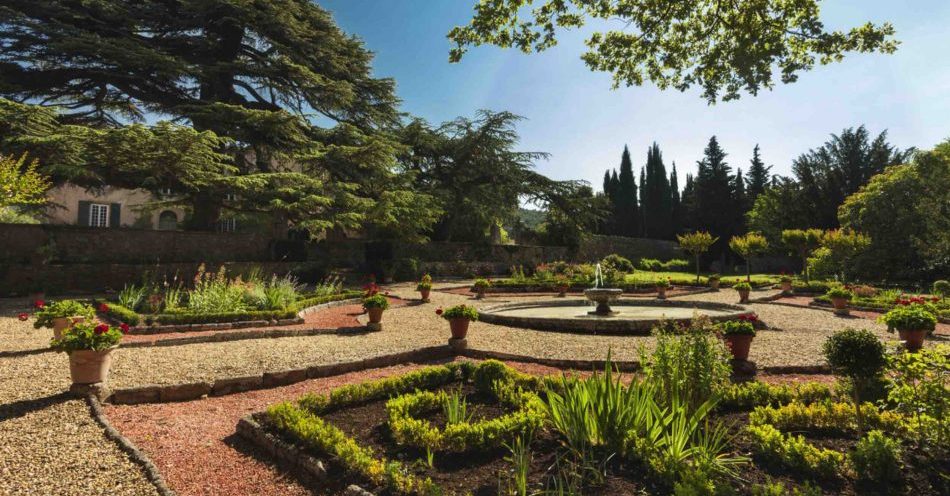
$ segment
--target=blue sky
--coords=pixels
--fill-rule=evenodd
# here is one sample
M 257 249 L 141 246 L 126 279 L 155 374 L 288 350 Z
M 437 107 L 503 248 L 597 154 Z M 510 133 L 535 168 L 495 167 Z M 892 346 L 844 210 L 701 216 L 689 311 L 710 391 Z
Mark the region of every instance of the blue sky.
M 538 170 L 557 179 L 586 179 L 599 189 L 605 168 L 618 166 L 623 145 L 629 145 L 637 169 L 645 163 L 647 147 L 655 140 L 661 147 L 668 169 L 675 160 L 681 179 L 694 170 L 709 136 L 716 134 L 727 153 L 730 164 L 746 169 L 755 143 L 760 144 L 763 156 L 775 173 L 789 174 L 792 159 L 846 127 L 865 124 L 873 134 L 887 128 L 891 144 L 927 148 L 950 137 L 950 29 L 950 1 L 926 0 L 900 2 L 880 0 L 831 0 L 822 3 L 822 17 L 829 28 L 846 28 L 870 21 L 878 23 L 887 20 L 895 25 L 901 45 L 893 55 L 850 55 L 842 62 L 802 73 L 799 82 L 735 101 L 708 106 L 697 92 L 661 91 L 650 85 L 612 90 L 609 74 L 590 72 L 580 59 L 586 32 L 562 32 L 558 46 L 541 54 L 524 55 L 518 51 L 487 47 L 473 48 L 460 64 L 448 64 L 449 43 L 445 35 L 455 25 L 468 23 L 475 0 L 318 0 L 319 4 L 331 11 L 343 29 L 362 38 L 376 56 L 374 67 L 378 76 L 394 77 L 404 110 L 437 124 L 461 115 L 471 116 L 476 109 L 508 110 L 527 117 L 519 126 L 523 150 L 550 152 L 551 159 L 537 163 Z

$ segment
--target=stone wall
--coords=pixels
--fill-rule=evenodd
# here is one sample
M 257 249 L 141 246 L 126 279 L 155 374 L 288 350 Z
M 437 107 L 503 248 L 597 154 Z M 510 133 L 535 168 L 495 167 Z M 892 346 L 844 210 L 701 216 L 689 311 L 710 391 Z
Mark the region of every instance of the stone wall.
M 675 258 L 686 258 L 687 254 L 683 252 L 675 242 L 664 240 L 595 235 L 584 240 L 573 258 L 580 262 L 590 262 L 600 260 L 608 255 L 616 253 L 635 262 L 641 258 L 650 258 L 662 260 L 667 260 Z

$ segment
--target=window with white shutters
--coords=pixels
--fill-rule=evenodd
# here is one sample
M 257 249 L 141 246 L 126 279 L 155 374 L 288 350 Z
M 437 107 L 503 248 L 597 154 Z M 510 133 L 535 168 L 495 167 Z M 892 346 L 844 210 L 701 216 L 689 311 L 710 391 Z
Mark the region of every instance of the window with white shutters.
M 89 226 L 94 227 L 109 227 L 109 205 L 103 204 L 91 204 L 89 211 Z

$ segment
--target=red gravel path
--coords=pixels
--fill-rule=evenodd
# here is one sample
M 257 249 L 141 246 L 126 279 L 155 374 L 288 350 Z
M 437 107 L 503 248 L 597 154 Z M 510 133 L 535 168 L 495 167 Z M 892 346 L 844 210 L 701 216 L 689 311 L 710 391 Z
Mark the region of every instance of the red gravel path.
M 358 304 L 332 307 L 308 314 L 304 318 L 305 322 L 301 324 L 236 329 L 232 330 L 191 331 L 141 335 L 128 335 L 124 337 L 123 342 L 152 342 L 198 336 L 210 336 L 235 332 L 250 332 L 274 329 L 287 330 L 312 329 L 331 329 L 364 327 L 358 322 L 357 317 L 364 313 L 362 305 Z M 412 301 L 395 298 L 389 298 L 391 307 L 405 306 Z
M 294 399 L 308 392 L 324 392 L 342 385 L 404 373 L 423 365 L 409 364 L 306 381 L 288 386 L 187 402 L 138 405 L 106 405 L 106 414 L 115 427 L 147 454 L 157 466 L 168 484 L 179 496 L 244 495 L 281 495 L 294 496 L 320 494 L 319 490 L 304 488 L 292 477 L 264 460 L 269 458 L 235 435 L 235 427 L 240 418 L 277 402 Z M 557 369 L 531 364 L 511 364 L 524 372 L 535 374 L 556 373 Z
M 321 495 L 320 488 L 304 488 L 292 475 L 287 474 L 268 462 L 268 458 L 235 434 L 235 427 L 240 418 L 277 402 L 294 399 L 308 392 L 324 392 L 342 385 L 404 373 L 425 365 L 407 364 L 306 381 L 282 387 L 179 403 L 135 405 L 107 405 L 105 411 L 113 425 L 148 455 L 156 465 L 171 488 L 181 496 L 243 495 L 286 496 Z M 541 375 L 559 373 L 558 369 L 534 364 L 508 363 L 522 372 Z M 762 376 L 770 382 L 794 382 L 806 380 L 830 381 L 831 376 Z

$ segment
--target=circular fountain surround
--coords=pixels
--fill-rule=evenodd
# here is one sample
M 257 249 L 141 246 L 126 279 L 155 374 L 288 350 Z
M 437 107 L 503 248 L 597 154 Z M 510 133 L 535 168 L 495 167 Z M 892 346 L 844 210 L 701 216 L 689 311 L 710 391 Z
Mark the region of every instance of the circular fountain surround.
M 591 301 L 583 300 L 544 301 L 508 303 L 485 308 L 479 311 L 479 321 L 509 326 L 541 330 L 595 334 L 640 335 L 648 334 L 654 326 L 661 322 L 688 322 L 696 316 L 704 316 L 713 321 L 733 320 L 744 314 L 752 313 L 746 306 L 708 302 L 690 301 L 625 299 L 612 301 L 610 305 L 611 315 L 599 315 L 592 311 Z

